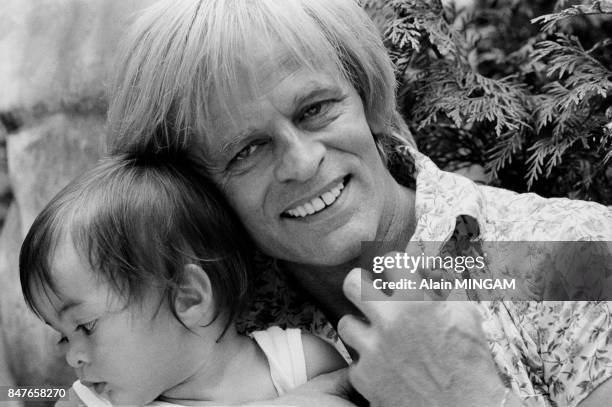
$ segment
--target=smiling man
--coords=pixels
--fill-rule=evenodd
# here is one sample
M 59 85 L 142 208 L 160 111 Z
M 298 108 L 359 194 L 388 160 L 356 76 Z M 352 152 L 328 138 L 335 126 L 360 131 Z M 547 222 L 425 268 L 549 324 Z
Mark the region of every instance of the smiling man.
M 481 405 L 485 406 L 538 405 L 587 405 L 596 386 L 611 394 L 612 366 L 597 365 L 596 371 L 565 377 L 562 372 L 582 368 L 612 346 L 603 334 L 612 328 L 612 319 L 600 319 L 608 303 L 573 303 L 545 306 L 540 303 L 508 304 L 391 301 L 380 292 L 371 293 L 379 302 L 362 301 L 361 274 L 356 268 L 364 254 L 362 241 L 379 241 L 411 251 L 411 243 L 428 242 L 447 242 L 453 239 L 512 240 L 612 240 L 612 212 L 596 203 L 545 199 L 477 185 L 464 178 L 443 172 L 413 147 L 408 130 L 396 108 L 394 71 L 379 34 L 365 13 L 351 0 L 183 0 L 161 2 L 139 17 L 122 48 L 109 116 L 112 152 L 187 150 L 207 165 L 211 179 L 219 186 L 262 253 L 273 261 L 261 268 L 262 282 L 259 288 L 267 297 L 255 302 L 255 325 L 276 322 L 295 324 L 334 337 L 326 320 L 338 328 L 341 337 L 360 357 L 350 369 L 351 383 L 375 406 Z M 567 356 L 573 340 L 553 336 L 560 329 L 582 339 L 586 332 L 597 332 L 591 345 L 572 357 Z M 290 276 L 291 288 L 312 300 L 325 316 L 311 307 L 300 309 L 290 304 L 285 278 Z M 575 309 L 583 318 L 580 324 L 559 317 Z M 560 370 L 551 370 L 546 359 L 568 360 Z M 491 273 L 499 273 L 521 261 L 512 257 Z M 555 344 L 553 356 L 538 345 L 541 339 Z M 312 396 L 299 405 L 332 405 Z M 593 387 L 583 392 L 581 382 L 588 379 Z M 538 262 L 556 255 L 552 248 Z M 282 282 L 269 278 L 277 273 Z

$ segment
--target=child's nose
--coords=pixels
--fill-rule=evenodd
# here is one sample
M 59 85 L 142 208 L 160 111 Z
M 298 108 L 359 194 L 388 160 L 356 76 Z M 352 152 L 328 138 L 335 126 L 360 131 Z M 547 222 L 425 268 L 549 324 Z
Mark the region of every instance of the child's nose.
M 75 369 L 83 367 L 85 364 L 89 363 L 89 358 L 83 346 L 79 346 L 78 344 L 70 344 L 66 353 L 66 359 L 68 364 Z

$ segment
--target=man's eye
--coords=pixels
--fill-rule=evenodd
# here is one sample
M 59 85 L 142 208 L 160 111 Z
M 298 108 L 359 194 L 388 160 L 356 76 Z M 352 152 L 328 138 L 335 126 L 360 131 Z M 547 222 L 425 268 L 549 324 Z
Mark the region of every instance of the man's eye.
M 322 104 L 318 103 L 317 104 L 310 107 L 305 111 L 303 116 L 306 118 L 312 117 L 317 115 L 321 112 L 322 106 Z
M 87 335 L 91 335 L 95 329 L 97 321 L 98 320 L 94 320 L 87 323 L 78 325 L 76 330 L 81 330 Z
M 318 116 L 327 111 L 332 101 L 322 101 L 313 104 L 307 107 L 302 113 L 301 120 L 307 120 Z
M 249 157 L 253 154 L 261 147 L 265 144 L 265 141 L 261 141 L 259 142 L 254 142 L 250 144 L 237 153 L 234 159 L 234 161 L 238 161 L 243 160 Z

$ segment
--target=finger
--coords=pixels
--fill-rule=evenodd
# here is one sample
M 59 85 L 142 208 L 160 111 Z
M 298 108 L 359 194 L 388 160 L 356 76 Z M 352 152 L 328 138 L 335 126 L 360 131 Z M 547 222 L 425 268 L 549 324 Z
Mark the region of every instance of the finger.
M 367 375 L 362 366 L 357 362 L 348 368 L 348 377 L 350 384 L 361 398 L 371 394 L 370 383 L 372 382 L 372 378 Z
M 413 268 L 413 264 L 410 260 L 410 255 L 406 252 L 400 252 L 394 251 L 387 253 L 383 256 L 385 267 L 382 273 L 376 274 L 377 280 L 374 281 L 373 288 L 378 290 L 384 292 L 386 296 L 385 301 L 419 301 L 424 299 L 422 290 L 418 289 L 422 279 L 417 270 Z
M 437 248 L 436 243 L 418 242 L 411 242 L 404 252 L 388 252 L 385 257 L 396 259 L 395 267 L 388 267 L 384 272 L 386 280 L 401 283 L 396 285 L 397 288 L 390 293 L 390 300 L 397 301 L 415 301 L 432 300 L 436 301 L 445 300 L 450 293 L 455 275 L 449 273 L 443 269 L 435 269 L 436 262 L 427 260 L 437 256 L 431 256 L 425 253 L 436 252 Z M 407 289 L 408 285 L 412 289 Z
M 374 282 L 365 278 L 366 273 L 357 268 L 352 270 L 347 276 L 344 281 L 343 290 L 346 296 L 359 310 L 369 321 L 376 321 L 385 320 L 398 312 L 398 306 L 405 300 L 423 300 L 423 295 L 416 290 L 412 290 L 403 293 L 404 298 L 401 297 L 402 294 L 396 294 L 396 297 L 388 296 L 381 290 L 374 288 Z M 398 301 L 389 301 L 397 298 Z
M 444 269 L 433 269 L 423 268 L 418 271 L 422 279 L 428 281 L 430 286 L 437 282 L 439 286 L 426 290 L 426 299 L 437 301 L 442 301 L 447 299 L 451 293 L 453 289 L 456 276 L 454 273 L 450 273 Z
M 375 273 L 374 288 L 384 292 L 389 297 L 384 300 L 401 301 L 418 301 L 424 299 L 423 291 L 419 288 L 422 279 L 418 271 L 422 261 L 417 253 L 420 249 L 415 243 L 411 243 L 403 252 L 394 251 L 388 252 L 381 256 L 376 256 L 378 271 Z M 366 294 L 365 290 L 362 291 Z
M 366 322 L 353 315 L 345 315 L 339 320 L 337 328 L 338 335 L 347 346 L 352 348 L 361 354 L 366 351 L 372 348 L 374 346 L 370 343 L 373 336 L 369 334 L 370 325 Z
M 389 269 L 384 272 L 384 278 L 389 289 L 387 301 L 420 301 L 424 300 L 424 290 L 420 288 L 422 279 L 420 275 L 421 274 L 408 272 L 401 270 L 395 269 Z
M 363 306 L 367 309 L 369 301 L 381 301 L 388 300 L 388 297 L 380 290 L 375 289 L 372 284 L 372 280 L 368 279 L 368 273 L 360 268 L 354 268 L 346 276 L 343 283 L 343 291 L 346 297 L 358 307 L 363 313 L 364 311 Z M 363 301 L 365 297 L 367 300 Z

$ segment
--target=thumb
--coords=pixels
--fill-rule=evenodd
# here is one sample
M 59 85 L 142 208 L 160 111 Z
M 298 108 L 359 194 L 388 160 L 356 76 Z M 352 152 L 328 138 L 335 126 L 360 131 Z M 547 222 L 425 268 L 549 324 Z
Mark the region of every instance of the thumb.
M 415 244 L 409 244 L 405 252 L 398 252 L 396 251 L 387 253 L 384 257 L 387 260 L 394 260 L 387 263 L 393 267 L 386 267 L 383 273 L 383 277 L 386 282 L 390 284 L 389 289 L 385 291 L 391 301 L 422 301 L 424 298 L 424 292 L 419 289 L 421 280 L 420 267 L 414 260 L 418 258 L 416 253 L 418 249 Z

